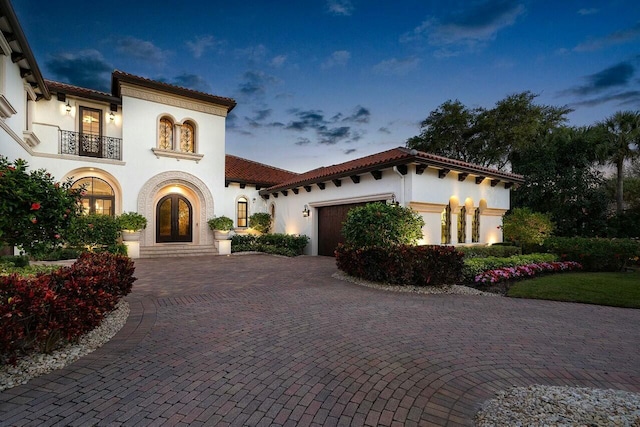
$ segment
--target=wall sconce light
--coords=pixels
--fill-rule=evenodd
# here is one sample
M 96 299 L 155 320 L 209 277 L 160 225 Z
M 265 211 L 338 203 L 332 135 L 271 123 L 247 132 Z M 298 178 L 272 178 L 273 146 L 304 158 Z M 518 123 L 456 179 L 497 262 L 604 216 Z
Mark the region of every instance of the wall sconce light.
M 109 116 L 109 120 L 113 122 L 115 120 L 115 116 L 113 111 L 110 111 L 109 115 L 107 116 Z
M 395 194 L 392 194 L 391 202 L 389 204 L 392 206 L 397 206 L 395 207 L 399 206 L 399 202 L 395 200 Z
M 304 205 L 304 208 L 302 212 L 304 218 L 305 217 L 309 217 L 310 213 L 310 211 L 307 205 Z
M 72 108 L 68 100 L 67 99 L 67 103 L 65 107 L 67 115 L 68 114 L 70 114 Z

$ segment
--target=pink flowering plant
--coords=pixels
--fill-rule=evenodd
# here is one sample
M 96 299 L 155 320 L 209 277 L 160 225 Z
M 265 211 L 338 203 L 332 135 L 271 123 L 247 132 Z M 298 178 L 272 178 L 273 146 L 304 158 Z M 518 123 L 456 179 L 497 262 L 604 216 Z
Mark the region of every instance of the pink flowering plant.
M 70 180 L 64 183 L 56 182 L 51 175 L 42 169 L 29 171 L 27 162 L 20 159 L 10 162 L 5 156 L 0 156 L 0 243 L 19 247 L 29 254 L 35 256 L 46 252 L 60 245 L 63 241 L 71 219 L 80 213 L 79 202 L 80 190 L 72 189 Z
M 580 263 L 569 261 L 563 262 L 549 262 L 535 263 L 510 267 L 506 267 L 484 271 L 476 276 L 474 280 L 476 284 L 489 284 L 507 281 L 517 280 L 531 277 L 542 274 L 583 269 Z

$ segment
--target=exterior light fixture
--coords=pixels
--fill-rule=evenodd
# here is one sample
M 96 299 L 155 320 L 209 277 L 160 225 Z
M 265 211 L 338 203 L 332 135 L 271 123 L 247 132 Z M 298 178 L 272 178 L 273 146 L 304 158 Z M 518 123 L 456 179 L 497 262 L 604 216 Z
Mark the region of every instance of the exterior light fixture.
M 109 120 L 113 122 L 115 120 L 115 116 L 113 111 L 110 111 L 109 116 Z
M 70 113 L 72 108 L 68 100 L 67 99 L 67 103 L 65 107 L 67 115 L 68 114 Z
M 307 205 L 304 205 L 304 208 L 302 212 L 303 217 L 309 217 L 310 213 L 310 211 Z
M 397 206 L 395 207 L 399 206 L 399 202 L 395 200 L 395 194 L 392 194 L 391 202 L 389 204 L 392 206 Z

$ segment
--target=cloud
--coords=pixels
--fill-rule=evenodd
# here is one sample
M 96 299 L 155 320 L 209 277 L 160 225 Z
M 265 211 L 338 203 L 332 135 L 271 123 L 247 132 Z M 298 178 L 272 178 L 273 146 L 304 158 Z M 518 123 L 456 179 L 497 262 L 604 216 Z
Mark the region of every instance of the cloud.
M 416 69 L 420 63 L 420 59 L 413 57 L 401 59 L 393 58 L 380 62 L 373 67 L 373 71 L 380 74 L 387 75 L 403 76 Z
M 600 38 L 589 40 L 578 45 L 572 50 L 579 52 L 593 51 L 605 48 L 614 45 L 630 42 L 640 37 L 640 21 L 630 28 L 614 32 Z
M 322 63 L 321 66 L 322 69 L 327 69 L 332 68 L 336 66 L 345 66 L 350 59 L 351 55 L 350 51 L 343 50 L 338 51 L 334 51 L 329 58 Z
M 472 51 L 482 46 L 487 42 L 495 39 L 498 32 L 502 29 L 513 25 L 518 17 L 526 12 L 524 5 L 508 0 L 487 0 L 479 2 L 471 3 L 469 7 L 441 20 L 430 17 L 412 31 L 403 35 L 400 40 L 405 42 L 426 40 L 429 45 L 439 48 L 435 53 L 439 56 L 451 56 L 456 55 L 463 51 Z
M 248 60 L 254 62 L 259 62 L 263 61 L 266 56 L 268 52 L 267 48 L 264 45 L 260 44 L 259 45 L 251 46 L 247 48 L 241 49 L 236 49 L 235 52 L 236 57 Z
M 211 91 L 211 87 L 209 83 L 202 77 L 198 75 L 186 73 L 176 76 L 168 82 L 170 83 L 179 86 L 194 90 L 210 93 Z
M 239 85 L 239 90 L 242 95 L 250 97 L 257 97 L 265 95 L 268 85 L 276 84 L 280 81 L 275 77 L 269 75 L 261 71 L 246 71 L 243 76 L 243 80 Z
M 605 69 L 599 72 L 585 77 L 586 84 L 566 90 L 560 93 L 564 95 L 571 94 L 581 96 L 586 96 L 604 91 L 610 89 L 627 85 L 633 77 L 635 70 L 634 66 L 629 62 L 622 62 Z
M 588 8 L 590 9 L 584 8 L 580 8 L 577 13 L 580 15 L 586 16 L 587 15 L 591 15 L 595 14 L 599 12 L 599 9 L 595 8 Z
M 334 145 L 340 142 L 353 142 L 362 138 L 362 132 L 355 130 L 350 126 L 344 126 L 339 124 L 349 121 L 357 123 L 366 123 L 370 114 L 369 110 L 363 107 L 358 106 L 351 115 L 344 118 L 343 114 L 339 113 L 335 115 L 330 119 L 326 119 L 323 111 L 319 110 L 301 110 L 297 109 L 289 110 L 288 113 L 294 116 L 294 120 L 290 121 L 285 127 L 285 129 L 298 132 L 314 132 L 317 138 L 317 143 L 327 145 Z
M 135 59 L 150 62 L 163 62 L 166 58 L 168 54 L 150 42 L 131 37 L 125 37 L 116 41 L 116 51 L 120 53 L 131 57 Z
M 327 0 L 327 8 L 329 12 L 335 15 L 350 16 L 353 12 L 354 8 L 350 0 Z
M 347 155 L 351 154 L 357 151 L 356 149 L 352 148 L 344 150 L 344 154 Z
M 105 60 L 99 51 L 91 49 L 81 51 L 75 54 L 71 53 L 62 53 L 54 55 L 48 59 L 45 63 L 48 69 L 57 80 L 85 88 L 89 88 L 108 92 L 110 91 L 111 71 L 115 68 Z
M 391 134 L 391 130 L 390 132 L 389 128 L 385 127 L 380 127 L 378 130 L 378 132 L 386 134 Z
M 617 105 L 622 106 L 633 106 L 636 108 L 640 108 L 640 91 L 635 90 L 633 91 L 629 91 L 611 94 L 609 94 L 594 98 L 577 102 L 570 105 L 570 107 L 584 106 L 591 107 L 610 102 L 614 102 L 617 101 Z
M 370 110 L 361 106 L 357 106 L 354 111 L 350 116 L 345 117 L 342 121 L 345 122 L 368 123 L 370 118 L 371 114 Z
M 309 138 L 299 137 L 295 143 L 295 145 L 302 146 L 311 144 L 312 141 Z
M 275 68 L 279 68 L 283 66 L 287 59 L 287 56 L 285 55 L 278 55 L 271 60 L 270 65 Z
M 199 58 L 203 55 L 206 50 L 213 48 L 218 48 L 224 45 L 226 42 L 216 40 L 213 36 L 209 35 L 205 36 L 196 36 L 195 40 L 185 42 L 187 46 L 192 53 L 195 58 Z

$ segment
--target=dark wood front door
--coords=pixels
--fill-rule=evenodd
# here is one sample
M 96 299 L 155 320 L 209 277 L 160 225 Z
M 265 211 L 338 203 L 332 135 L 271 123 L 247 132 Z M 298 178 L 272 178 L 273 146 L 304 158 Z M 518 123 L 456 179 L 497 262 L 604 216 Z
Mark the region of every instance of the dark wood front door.
M 192 207 L 188 200 L 183 196 L 176 194 L 171 194 L 162 198 L 158 203 L 156 217 L 156 242 L 192 242 Z
M 368 203 L 357 203 L 353 204 L 349 204 L 329 206 L 318 208 L 318 255 L 327 256 L 334 256 L 334 251 L 338 244 L 344 242 L 344 238 L 341 232 L 343 223 L 346 219 L 348 211 L 355 207 L 364 205 Z

